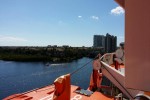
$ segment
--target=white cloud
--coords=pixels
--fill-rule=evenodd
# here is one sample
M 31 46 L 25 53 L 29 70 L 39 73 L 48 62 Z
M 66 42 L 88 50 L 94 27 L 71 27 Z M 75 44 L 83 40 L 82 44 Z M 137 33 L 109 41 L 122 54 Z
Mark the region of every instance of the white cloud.
M 99 17 L 97 16 L 91 16 L 91 18 L 95 20 L 99 20 Z
M 82 18 L 82 16 L 78 16 L 78 18 Z
M 22 38 L 9 36 L 4 36 L 0 35 L 0 41 L 3 42 L 27 42 L 28 40 Z
M 119 15 L 124 14 L 124 9 L 121 7 L 119 6 L 111 10 L 111 14 L 115 15 Z

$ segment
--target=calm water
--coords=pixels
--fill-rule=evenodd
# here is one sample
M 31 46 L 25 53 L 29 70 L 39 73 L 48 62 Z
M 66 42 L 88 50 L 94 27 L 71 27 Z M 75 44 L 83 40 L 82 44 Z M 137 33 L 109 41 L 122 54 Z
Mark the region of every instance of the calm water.
M 46 66 L 45 63 L 41 62 L 22 62 L 0 61 L 0 100 L 3 98 L 12 94 L 24 92 L 32 89 L 37 88 L 50 84 L 59 76 L 65 74 L 70 73 L 77 69 L 81 67 L 86 63 L 92 60 L 88 58 L 83 58 L 78 60 L 77 60 L 70 63 L 54 64 L 49 65 L 51 66 Z M 92 63 L 91 63 L 87 65 L 87 67 L 81 70 L 72 76 L 71 77 L 71 82 L 72 84 L 80 86 L 82 88 L 87 89 L 87 88 L 89 84 L 90 76 L 92 69 Z

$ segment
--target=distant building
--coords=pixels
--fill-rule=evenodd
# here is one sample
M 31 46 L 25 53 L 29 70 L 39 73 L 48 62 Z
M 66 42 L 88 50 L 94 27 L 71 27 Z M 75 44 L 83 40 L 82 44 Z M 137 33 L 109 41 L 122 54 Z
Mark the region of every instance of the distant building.
M 94 35 L 93 43 L 93 47 L 104 47 L 105 45 L 105 36 L 103 35 Z
M 67 48 L 70 46 L 68 45 L 64 45 L 61 47 Z
M 107 32 L 106 36 L 102 35 L 94 35 L 93 42 L 93 47 L 99 47 L 104 48 L 105 52 L 110 52 L 108 53 L 113 52 L 116 50 L 117 46 L 117 37 L 109 34 Z
M 58 46 L 56 45 L 49 45 L 46 47 L 54 47 L 54 48 Z
M 107 32 L 105 42 L 105 51 L 108 52 L 114 52 L 116 50 L 117 46 L 117 37 L 109 34 Z

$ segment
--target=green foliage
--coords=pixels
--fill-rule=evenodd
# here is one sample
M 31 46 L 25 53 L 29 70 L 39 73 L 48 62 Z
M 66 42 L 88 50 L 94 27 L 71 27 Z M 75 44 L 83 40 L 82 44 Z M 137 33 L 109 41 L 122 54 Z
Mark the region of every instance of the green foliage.
M 58 62 L 70 62 L 70 61 L 84 57 L 93 57 L 90 55 L 95 54 L 92 52 L 97 52 L 97 50 L 100 54 L 101 53 L 101 49 L 99 48 L 92 48 L 88 47 L 90 48 L 84 47 L 0 47 L 0 59 L 3 60 L 20 61 L 41 61 Z

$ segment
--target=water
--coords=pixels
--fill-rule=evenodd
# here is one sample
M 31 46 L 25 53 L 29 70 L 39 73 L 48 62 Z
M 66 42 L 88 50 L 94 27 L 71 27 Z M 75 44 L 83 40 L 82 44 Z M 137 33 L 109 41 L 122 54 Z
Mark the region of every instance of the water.
M 13 94 L 20 93 L 36 88 L 37 88 L 50 84 L 58 77 L 65 74 L 70 73 L 81 67 L 88 62 L 92 60 L 88 58 L 83 58 L 78 60 L 77 60 L 70 63 L 54 64 L 52 64 L 48 66 L 44 65 L 46 64 L 42 62 L 20 62 L 4 61 L 0 61 L 0 100 L 3 98 Z M 71 82 L 73 85 L 77 85 L 84 89 L 87 89 L 88 85 L 89 85 L 90 75 L 92 71 L 92 61 L 91 63 L 86 66 L 88 67 L 86 67 L 75 74 L 74 73 L 72 77 L 71 75 Z

